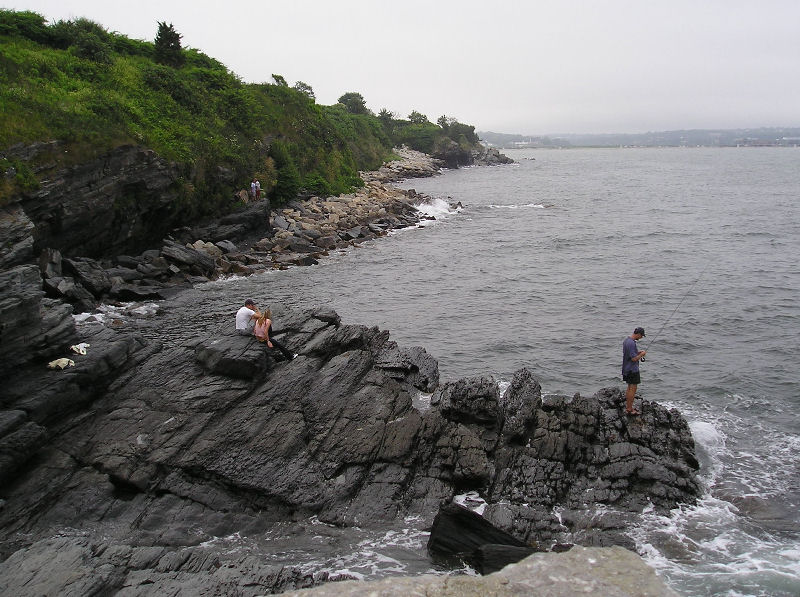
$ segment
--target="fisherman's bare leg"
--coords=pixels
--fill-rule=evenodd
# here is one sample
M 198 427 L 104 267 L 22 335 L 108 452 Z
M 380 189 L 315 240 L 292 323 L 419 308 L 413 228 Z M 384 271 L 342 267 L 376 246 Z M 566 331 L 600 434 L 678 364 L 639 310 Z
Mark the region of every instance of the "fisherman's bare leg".
M 633 408 L 635 396 L 638 385 L 636 384 L 628 384 L 625 395 L 626 399 L 626 411 L 631 413 L 634 409 Z

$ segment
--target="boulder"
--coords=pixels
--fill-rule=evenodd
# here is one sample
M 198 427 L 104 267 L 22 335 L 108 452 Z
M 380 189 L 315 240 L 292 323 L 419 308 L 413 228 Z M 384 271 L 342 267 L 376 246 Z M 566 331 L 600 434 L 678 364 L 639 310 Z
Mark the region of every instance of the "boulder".
M 215 266 L 214 259 L 208 255 L 193 248 L 181 245 L 167 238 L 164 242 L 161 253 L 165 258 L 179 264 L 186 266 L 192 270 L 197 270 L 197 273 L 210 275 L 214 272 Z
M 266 347 L 252 336 L 230 335 L 231 336 L 209 337 L 198 343 L 195 349 L 195 358 L 208 372 L 231 377 L 247 379 L 253 379 L 263 375 L 267 368 Z
M 521 560 L 535 551 L 533 547 L 527 545 L 513 536 L 497 528 L 478 514 L 457 504 L 451 503 L 441 507 L 434 520 L 427 546 L 429 552 L 435 556 L 446 559 L 457 558 L 469 564 L 482 573 L 494 572 L 507 564 Z M 503 561 L 502 565 L 496 566 L 499 560 Z M 479 550 L 492 545 L 490 549 Z M 501 547 L 513 548 L 506 550 Z
M 376 366 L 385 372 L 394 379 L 405 382 L 417 389 L 424 392 L 431 392 L 438 386 L 439 380 L 438 362 L 421 347 L 413 347 L 406 349 L 402 349 L 392 342 L 386 345 L 376 357 Z
M 112 288 L 114 278 L 118 278 L 125 282 L 131 282 L 135 280 L 139 280 L 144 277 L 144 273 L 136 269 L 132 269 L 127 267 L 120 266 L 116 267 L 108 268 L 105 270 L 107 275 L 112 282 Z
M 39 259 L 39 265 L 42 276 L 45 279 L 63 277 L 62 258 L 61 254 L 58 250 L 46 248 L 41 253 Z
M 215 243 L 217 247 L 221 249 L 223 253 L 229 254 L 232 253 L 237 253 L 238 249 L 236 245 L 232 242 L 228 240 L 222 240 Z
M 149 284 L 131 284 L 124 282 L 113 283 L 108 295 L 112 298 L 122 301 L 162 300 L 168 297 L 165 292 L 163 287 Z
M 485 377 L 478 378 L 467 378 L 448 383 L 439 388 L 431 400 L 431 404 L 437 406 L 444 416 L 450 420 L 465 423 L 476 423 L 493 427 L 499 426 L 499 408 L 498 403 L 499 391 L 497 383 L 494 379 Z
M 111 281 L 109 276 L 97 261 L 87 258 L 66 258 L 62 260 L 64 271 L 73 275 L 77 282 L 91 293 L 94 297 L 99 298 L 111 288 Z
M 370 582 L 346 581 L 325 584 L 314 588 L 283 593 L 284 597 L 405 597 L 409 595 L 426 595 L 442 597 L 486 596 L 499 597 L 517 597 L 521 595 L 540 595 L 550 597 L 572 597 L 583 594 L 610 597 L 678 597 L 677 593 L 668 587 L 638 555 L 621 547 L 603 548 L 590 548 L 576 547 L 565 553 L 536 553 L 519 562 L 487 576 L 478 577 L 467 575 L 426 575 L 402 578 L 392 577 Z
M 36 265 L 18 265 L 6 270 L 0 270 L 0 325 L 3 341 L 0 345 L 0 371 L 4 374 L 31 357 L 27 353 L 32 347 L 42 328 L 40 308 L 43 295 L 41 273 Z
M 0 270 L 31 262 L 34 254 L 34 234 L 35 226 L 24 211 L 19 205 L 13 204 L 0 207 Z

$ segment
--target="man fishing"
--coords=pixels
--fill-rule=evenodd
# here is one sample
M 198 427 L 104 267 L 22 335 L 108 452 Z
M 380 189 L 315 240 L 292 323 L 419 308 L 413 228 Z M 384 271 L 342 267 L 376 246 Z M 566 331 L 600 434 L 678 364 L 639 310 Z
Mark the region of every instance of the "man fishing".
M 645 336 L 645 331 L 643 327 L 636 327 L 632 334 L 623 341 L 622 379 L 628 384 L 625 395 L 626 399 L 626 413 L 631 416 L 641 414 L 638 410 L 633 407 L 636 392 L 640 379 L 639 362 L 645 359 L 646 350 L 639 351 L 636 342 Z

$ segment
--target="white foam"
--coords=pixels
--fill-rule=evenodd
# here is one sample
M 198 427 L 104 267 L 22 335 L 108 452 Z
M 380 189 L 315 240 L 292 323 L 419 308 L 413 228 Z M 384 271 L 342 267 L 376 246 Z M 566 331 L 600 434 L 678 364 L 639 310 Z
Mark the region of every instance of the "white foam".
M 95 323 L 106 324 L 110 320 L 123 318 L 127 317 L 132 318 L 148 317 L 157 314 L 160 308 L 159 304 L 155 302 L 131 302 L 114 305 L 108 304 L 102 304 L 97 308 L 97 312 L 93 313 L 85 312 L 73 315 L 73 318 L 76 324 Z
M 426 393 L 419 390 L 416 394 L 412 395 L 412 406 L 420 412 L 425 412 L 431 408 L 431 403 L 432 393 Z
M 498 386 L 499 396 L 504 396 L 509 387 L 510 387 L 511 383 L 510 381 L 502 380 L 498 381 Z
M 442 217 L 455 214 L 459 212 L 462 209 L 458 207 L 453 208 L 448 201 L 440 198 L 433 198 L 428 201 L 415 205 L 415 207 L 422 215 L 438 219 Z M 428 223 L 424 219 L 420 224 L 421 227 Z
M 456 495 L 453 500 L 457 504 L 462 506 L 482 516 L 488 503 L 475 491 L 471 491 L 464 494 Z
M 531 203 L 525 204 L 516 204 L 506 205 L 490 204 L 488 207 L 491 209 L 509 209 L 513 210 L 520 209 L 531 209 L 529 208 L 538 209 L 545 209 L 547 206 L 543 204 Z

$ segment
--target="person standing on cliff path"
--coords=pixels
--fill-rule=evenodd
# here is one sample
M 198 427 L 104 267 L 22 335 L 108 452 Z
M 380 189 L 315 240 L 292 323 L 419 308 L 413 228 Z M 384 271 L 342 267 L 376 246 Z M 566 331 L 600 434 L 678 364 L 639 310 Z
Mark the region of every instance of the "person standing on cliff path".
M 255 196 L 256 200 L 260 200 L 261 196 L 261 185 L 259 180 L 255 178 Z
M 638 415 L 641 413 L 633 407 L 637 388 L 641 381 L 640 377 L 639 362 L 645 358 L 646 350 L 638 350 L 636 342 L 645 336 L 645 331 L 643 327 L 636 327 L 631 336 L 625 338 L 623 345 L 622 378 L 628 384 L 625 395 L 626 399 L 626 413 L 629 415 Z
M 256 320 L 260 314 L 255 302 L 251 299 L 246 299 L 243 307 L 242 307 L 237 311 L 235 319 L 236 331 L 237 334 L 248 336 L 253 335 Z
M 250 187 L 250 191 L 249 195 L 251 200 L 255 200 L 256 196 L 256 178 L 254 177 L 251 182 Z

